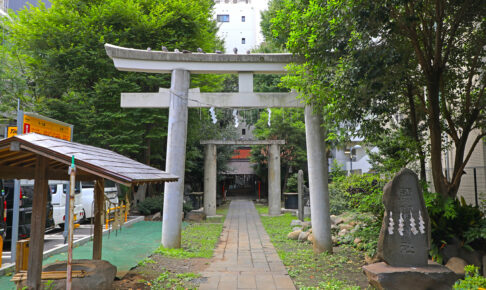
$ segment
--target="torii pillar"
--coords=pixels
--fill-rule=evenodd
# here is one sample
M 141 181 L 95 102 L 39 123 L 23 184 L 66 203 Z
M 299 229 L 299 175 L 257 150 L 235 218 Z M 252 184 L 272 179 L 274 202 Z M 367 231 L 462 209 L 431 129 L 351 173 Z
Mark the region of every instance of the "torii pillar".
M 169 131 L 166 172 L 184 177 L 185 150 L 187 129 L 187 107 L 267 108 L 272 107 L 303 107 L 295 93 L 253 93 L 253 73 L 286 73 L 286 64 L 302 61 L 290 54 L 255 54 L 247 55 L 203 53 L 180 53 L 131 49 L 105 44 L 105 48 L 109 57 L 113 59 L 116 69 L 127 71 L 162 73 L 172 73 L 171 90 L 162 89 L 157 93 L 122 93 L 121 107 L 144 108 L 170 108 L 169 117 Z M 311 214 L 315 239 L 314 248 L 316 252 L 332 251 L 329 210 L 329 202 L 327 176 L 327 163 L 323 132 L 321 126 L 323 120 L 321 116 L 313 113 L 312 107 L 306 107 L 306 131 L 308 162 L 310 177 Z M 184 179 L 182 178 L 173 185 L 166 185 L 162 235 L 162 244 L 166 247 L 176 248 L 180 246 L 182 201 Z M 239 73 L 240 93 L 204 93 L 188 91 L 189 83 L 189 73 Z
M 199 142 L 205 146 L 204 189 L 204 211 L 207 216 L 214 216 L 216 213 L 217 169 L 217 154 L 216 145 L 244 145 L 248 146 L 259 145 L 269 145 L 268 164 L 268 197 L 269 205 L 268 214 L 271 216 L 276 216 L 281 214 L 281 173 L 280 150 L 280 146 L 285 144 L 285 140 L 204 140 Z

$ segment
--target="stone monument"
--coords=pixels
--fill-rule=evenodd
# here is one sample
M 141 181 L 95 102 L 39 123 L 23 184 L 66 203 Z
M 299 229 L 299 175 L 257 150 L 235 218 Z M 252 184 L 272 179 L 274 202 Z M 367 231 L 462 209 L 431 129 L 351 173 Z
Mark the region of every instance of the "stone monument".
M 371 285 L 378 289 L 450 289 L 458 277 L 451 270 L 428 259 L 428 253 L 430 242 L 430 225 L 429 218 L 417 176 L 414 172 L 408 169 L 402 169 L 384 188 L 383 202 L 385 207 L 385 212 L 378 242 L 378 256 L 382 262 L 364 266 L 363 269 Z
M 407 267 L 427 266 L 428 262 L 428 252 L 430 244 L 430 225 L 429 218 L 418 179 L 415 173 L 408 169 L 402 169 L 384 188 L 383 202 L 385 207 L 385 212 L 378 242 L 378 257 L 383 260 L 389 265 L 398 267 L 403 266 Z

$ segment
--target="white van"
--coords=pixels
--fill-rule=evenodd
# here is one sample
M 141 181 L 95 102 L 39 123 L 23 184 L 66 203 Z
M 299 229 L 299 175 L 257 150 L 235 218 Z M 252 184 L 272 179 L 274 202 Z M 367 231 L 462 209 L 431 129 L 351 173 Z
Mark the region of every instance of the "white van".
M 49 181 L 49 186 L 51 193 L 53 209 L 53 216 L 55 225 L 61 227 L 62 230 L 64 228 L 65 218 L 66 193 L 70 192 L 69 191 L 69 182 L 65 181 Z M 79 223 L 85 219 L 82 204 L 79 187 L 79 182 L 76 182 L 75 187 L 75 195 L 74 218 L 74 223 Z
M 94 182 L 81 182 L 81 202 L 84 212 L 84 216 L 87 220 L 94 217 Z M 105 195 L 106 207 L 104 208 L 108 208 L 111 206 L 118 205 L 119 201 L 118 198 L 118 191 L 116 186 L 114 182 L 105 179 L 105 186 L 104 191 Z

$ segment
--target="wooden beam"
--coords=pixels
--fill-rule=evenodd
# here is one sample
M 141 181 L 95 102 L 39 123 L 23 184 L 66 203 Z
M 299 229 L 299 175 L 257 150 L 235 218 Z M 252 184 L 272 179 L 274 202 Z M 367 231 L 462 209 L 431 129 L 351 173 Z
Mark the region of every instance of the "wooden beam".
M 29 247 L 28 270 L 27 287 L 30 289 L 40 289 L 41 283 L 42 264 L 44 243 L 44 237 L 46 218 L 46 209 L 48 189 L 48 181 L 47 177 L 48 167 L 48 159 L 39 155 L 36 160 L 35 175 L 34 192 L 31 221 L 31 229 Z
M 9 166 L 0 166 L 0 178 L 5 179 L 34 179 L 36 170 L 34 167 Z M 47 180 L 69 180 L 69 175 L 67 175 L 67 170 L 59 170 L 50 169 L 47 173 Z M 96 179 L 96 176 L 92 174 L 78 170 L 76 178 L 81 181 L 91 181 Z
M 93 249 L 93 260 L 101 260 L 102 256 L 102 234 L 103 230 L 102 219 L 102 214 L 104 210 L 104 179 L 99 177 L 96 181 L 94 189 L 94 226 Z

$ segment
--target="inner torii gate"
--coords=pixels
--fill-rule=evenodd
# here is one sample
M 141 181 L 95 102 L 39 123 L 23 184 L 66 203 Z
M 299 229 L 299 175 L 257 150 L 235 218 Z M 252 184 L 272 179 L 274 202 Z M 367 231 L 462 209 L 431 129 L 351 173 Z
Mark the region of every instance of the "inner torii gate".
M 280 145 L 285 144 L 285 140 L 206 140 L 199 142 L 205 146 L 204 180 L 204 211 L 208 217 L 216 215 L 217 169 L 217 154 L 216 145 L 269 145 L 268 164 L 268 199 L 269 205 L 268 214 L 271 216 L 275 216 L 281 214 L 281 173 L 280 150 Z
M 164 191 L 164 206 L 162 232 L 162 243 L 164 247 L 179 248 L 181 243 L 181 228 L 187 128 L 188 107 L 264 108 L 275 107 L 304 107 L 297 98 L 297 93 L 253 93 L 253 74 L 286 73 L 285 66 L 292 62 L 299 62 L 299 59 L 290 54 L 253 54 L 247 55 L 204 53 L 182 53 L 132 49 L 105 44 L 105 48 L 109 57 L 113 59 L 116 68 L 123 71 L 130 71 L 172 74 L 170 89 L 162 89 L 157 93 L 122 93 L 120 106 L 135 108 L 169 108 L 169 117 L 167 147 L 166 171 L 181 177 L 178 182 L 166 183 Z M 321 127 L 323 119 L 319 112 L 311 104 L 305 106 L 306 137 L 312 224 L 313 222 L 314 248 L 315 252 L 332 251 L 332 246 L 329 207 L 328 181 L 328 169 L 325 145 L 325 132 Z M 214 73 L 218 74 L 231 73 L 239 73 L 239 93 L 205 93 L 189 89 L 191 74 Z

